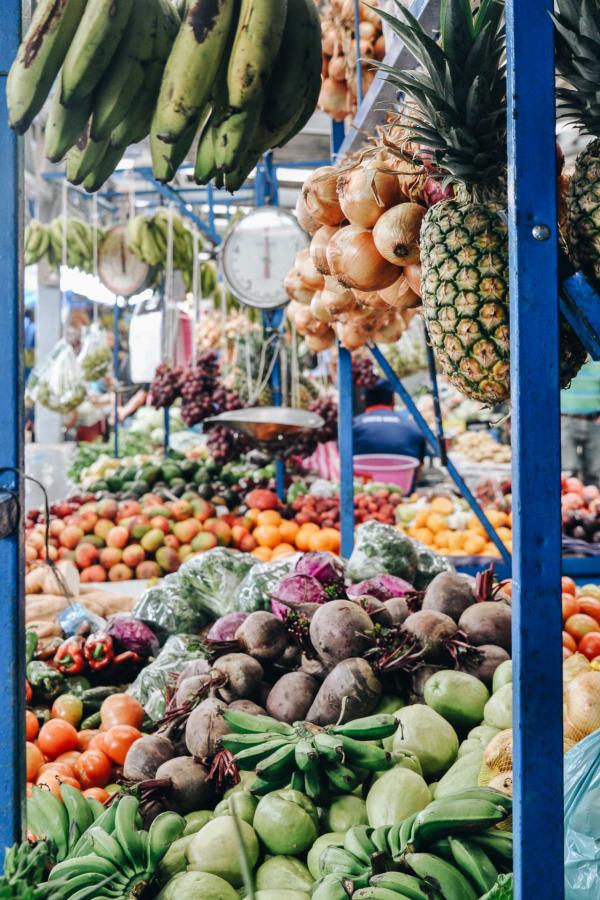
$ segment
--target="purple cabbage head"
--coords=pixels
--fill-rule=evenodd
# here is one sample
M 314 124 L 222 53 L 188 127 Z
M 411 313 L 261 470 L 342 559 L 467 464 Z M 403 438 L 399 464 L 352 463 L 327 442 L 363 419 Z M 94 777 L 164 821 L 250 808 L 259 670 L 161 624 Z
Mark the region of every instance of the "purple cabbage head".
M 235 639 L 235 634 L 237 630 L 247 617 L 249 613 L 234 611 L 221 616 L 212 626 L 207 635 L 208 640 L 219 642 L 227 642 Z
M 343 564 L 339 558 L 327 552 L 309 552 L 300 557 L 295 567 L 295 574 L 309 576 L 315 579 L 326 589 L 329 599 L 343 599 L 346 595 Z
M 107 621 L 106 633 L 110 635 L 121 651 L 133 651 L 143 658 L 154 657 L 158 654 L 160 647 L 158 638 L 152 630 L 142 621 L 124 612 L 110 617 Z
M 351 597 L 366 596 L 370 596 L 384 602 L 394 597 L 401 597 L 415 590 L 413 586 L 402 578 L 388 574 L 384 574 L 365 580 L 359 583 L 352 585 L 348 588 L 348 593 Z
M 293 574 L 284 577 L 274 589 L 271 594 L 271 604 L 273 613 L 283 620 L 290 609 L 308 603 L 324 603 L 330 599 L 324 587 L 316 578 L 309 575 Z

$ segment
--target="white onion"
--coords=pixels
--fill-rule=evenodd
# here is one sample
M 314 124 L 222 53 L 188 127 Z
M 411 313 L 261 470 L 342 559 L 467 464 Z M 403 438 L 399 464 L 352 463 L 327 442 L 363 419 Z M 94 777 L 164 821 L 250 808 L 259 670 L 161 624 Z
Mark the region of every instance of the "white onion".
M 382 257 L 378 252 L 374 244 L 372 232 L 355 225 L 350 225 L 339 229 L 330 240 L 327 249 L 327 259 L 330 270 L 345 287 L 365 291 L 374 291 L 390 286 L 397 278 L 397 268 Z
M 295 210 L 298 221 L 302 229 L 311 236 L 317 231 L 320 225 L 317 221 L 312 218 L 307 208 L 303 194 L 301 193 L 298 198 Z
M 400 310 L 417 307 L 421 304 L 421 299 L 410 287 L 404 274 L 401 274 L 397 281 L 389 287 L 378 292 L 381 298 L 390 306 Z
M 350 223 L 365 228 L 373 228 L 384 212 L 397 205 L 400 197 L 397 177 L 393 174 L 388 174 L 373 167 L 359 166 L 341 175 L 337 178 L 337 188 L 341 210 Z
M 329 323 L 329 322 L 333 321 L 333 317 L 326 305 L 323 299 L 323 295 L 321 291 L 317 291 L 314 295 L 311 302 L 310 307 L 311 312 L 315 318 L 323 322 Z
M 360 307 L 352 291 L 346 290 L 342 292 L 333 292 L 325 289 L 321 293 L 321 301 L 333 319 L 338 318 L 345 313 L 358 311 Z
M 377 250 L 387 260 L 398 265 L 408 265 L 420 262 L 419 240 L 421 224 L 426 212 L 423 207 L 415 203 L 401 203 L 387 210 L 379 219 L 373 228 L 373 237 Z
M 336 226 L 344 222 L 344 216 L 339 203 L 337 192 L 337 170 L 331 166 L 323 166 L 315 170 L 303 185 L 303 193 L 306 205 L 311 217 L 323 225 Z

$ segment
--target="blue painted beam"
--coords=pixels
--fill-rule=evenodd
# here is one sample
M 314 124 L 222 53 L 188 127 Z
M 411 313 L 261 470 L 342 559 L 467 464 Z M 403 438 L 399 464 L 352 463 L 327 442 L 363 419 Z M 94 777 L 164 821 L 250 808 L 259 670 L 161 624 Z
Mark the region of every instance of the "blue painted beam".
M 340 505 L 341 551 L 342 557 L 348 558 L 352 552 L 354 544 L 354 483 L 353 460 L 353 394 L 352 357 L 350 352 L 338 344 L 338 441 L 340 468 Z
M 562 900 L 563 896 L 563 758 L 562 721 L 560 427 L 559 392 L 559 327 L 556 182 L 554 55 L 552 21 L 553 0 L 506 0 L 507 49 L 509 245 L 510 271 L 510 322 L 513 468 L 512 496 L 513 510 L 513 779 L 515 900 Z
M 395 391 L 400 397 L 417 426 L 421 431 L 425 439 L 435 454 L 441 458 L 442 452 L 439 441 L 418 409 L 413 399 L 391 367 L 387 359 L 378 347 L 374 345 L 369 347 L 374 358 Z M 479 503 L 470 490 L 451 460 L 447 459 L 445 465 L 447 471 L 471 509 L 486 531 L 498 550 L 504 563 L 509 565 L 511 561 L 511 556 L 485 515 Z
M 17 51 L 21 34 L 21 0 L 7 0 L 3 5 L 4 21 L 0 33 L 0 174 L 2 201 L 0 216 L 0 282 L 2 286 L 2 298 L 0 302 L 0 333 L 2 337 L 2 363 L 0 367 L 0 472 L 0 488 L 17 495 L 20 509 L 24 509 L 23 478 L 10 470 L 24 471 L 23 288 L 22 246 L 23 226 L 23 192 L 22 145 L 9 127 L 6 100 L 6 75 Z M 14 533 L 0 541 L 0 571 L 2 578 L 2 628 L 0 632 L 0 682 L 5 700 L 5 709 L 0 746 L 0 790 L 4 800 L 0 820 L 0 848 L 5 848 L 22 839 L 24 831 L 25 743 L 24 578 L 24 525 L 21 521 Z
M 591 357 L 595 360 L 600 360 L 600 298 L 583 274 L 579 272 L 571 276 L 560 284 L 560 307 L 563 314 L 572 327 Z
M 194 223 L 201 233 L 210 239 L 213 243 L 218 245 L 221 241 L 219 234 L 213 229 L 213 230 L 195 213 L 187 207 L 186 203 L 181 198 L 176 190 L 169 185 L 163 184 L 153 177 L 152 170 L 148 167 L 140 167 L 135 170 L 138 175 L 154 186 L 155 190 L 167 200 L 172 201 L 182 215 L 188 218 Z

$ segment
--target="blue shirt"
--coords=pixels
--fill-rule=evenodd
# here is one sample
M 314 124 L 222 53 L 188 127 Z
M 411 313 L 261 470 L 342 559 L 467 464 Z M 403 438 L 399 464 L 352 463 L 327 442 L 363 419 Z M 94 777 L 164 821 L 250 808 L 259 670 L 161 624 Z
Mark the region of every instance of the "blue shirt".
M 408 413 L 379 408 L 355 417 L 353 424 L 354 454 L 396 454 L 409 456 L 419 459 L 422 463 L 426 450 L 426 442 L 421 432 L 413 422 Z

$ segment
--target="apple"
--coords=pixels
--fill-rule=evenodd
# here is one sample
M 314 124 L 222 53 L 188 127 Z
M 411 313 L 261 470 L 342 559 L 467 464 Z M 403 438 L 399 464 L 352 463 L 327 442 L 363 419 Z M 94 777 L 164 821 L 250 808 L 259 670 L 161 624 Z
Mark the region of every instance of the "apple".
M 141 502 L 143 512 L 147 512 L 147 507 L 159 506 L 163 503 L 161 497 L 154 493 L 148 493 L 143 495 L 140 499 L 140 504 Z
M 108 575 L 108 579 L 112 582 L 118 582 L 130 580 L 133 578 L 133 572 L 131 568 L 123 563 L 119 563 L 110 568 Z
M 106 572 L 101 565 L 95 565 L 83 570 L 80 575 L 80 579 L 82 583 L 98 582 L 102 582 L 106 581 Z
M 101 538 L 105 541 L 108 534 L 114 526 L 114 522 L 108 518 L 99 518 L 94 527 L 94 534 Z
M 126 546 L 129 540 L 129 533 L 126 527 L 118 525 L 113 527 L 106 537 L 106 542 L 107 546 L 122 549 Z
M 123 549 L 122 561 L 131 568 L 134 569 L 145 560 L 145 552 L 143 548 L 140 544 L 132 544 Z
M 155 553 L 164 543 L 165 533 L 159 528 L 153 528 L 148 532 L 147 532 L 141 540 L 141 546 L 146 552 Z
M 80 543 L 75 550 L 75 561 L 77 566 L 81 569 L 89 568 L 99 560 L 99 550 L 90 543 Z
M 28 536 L 28 540 L 29 544 L 39 551 L 45 546 L 45 540 L 44 535 L 42 531 L 32 530 Z
M 244 537 L 249 534 L 249 531 L 243 526 L 239 524 L 234 524 L 231 530 L 231 536 L 236 546 L 238 546 Z
M 100 537 L 94 534 L 85 534 L 79 544 L 89 544 L 99 549 L 105 546 L 105 541 Z
M 70 549 L 74 549 L 84 536 L 84 531 L 76 525 L 67 525 L 62 531 L 59 536 L 59 541 L 61 545 Z
M 147 580 L 160 577 L 162 573 L 160 567 L 156 562 L 147 560 L 141 563 L 136 567 L 135 574 L 137 579 L 143 580 Z

